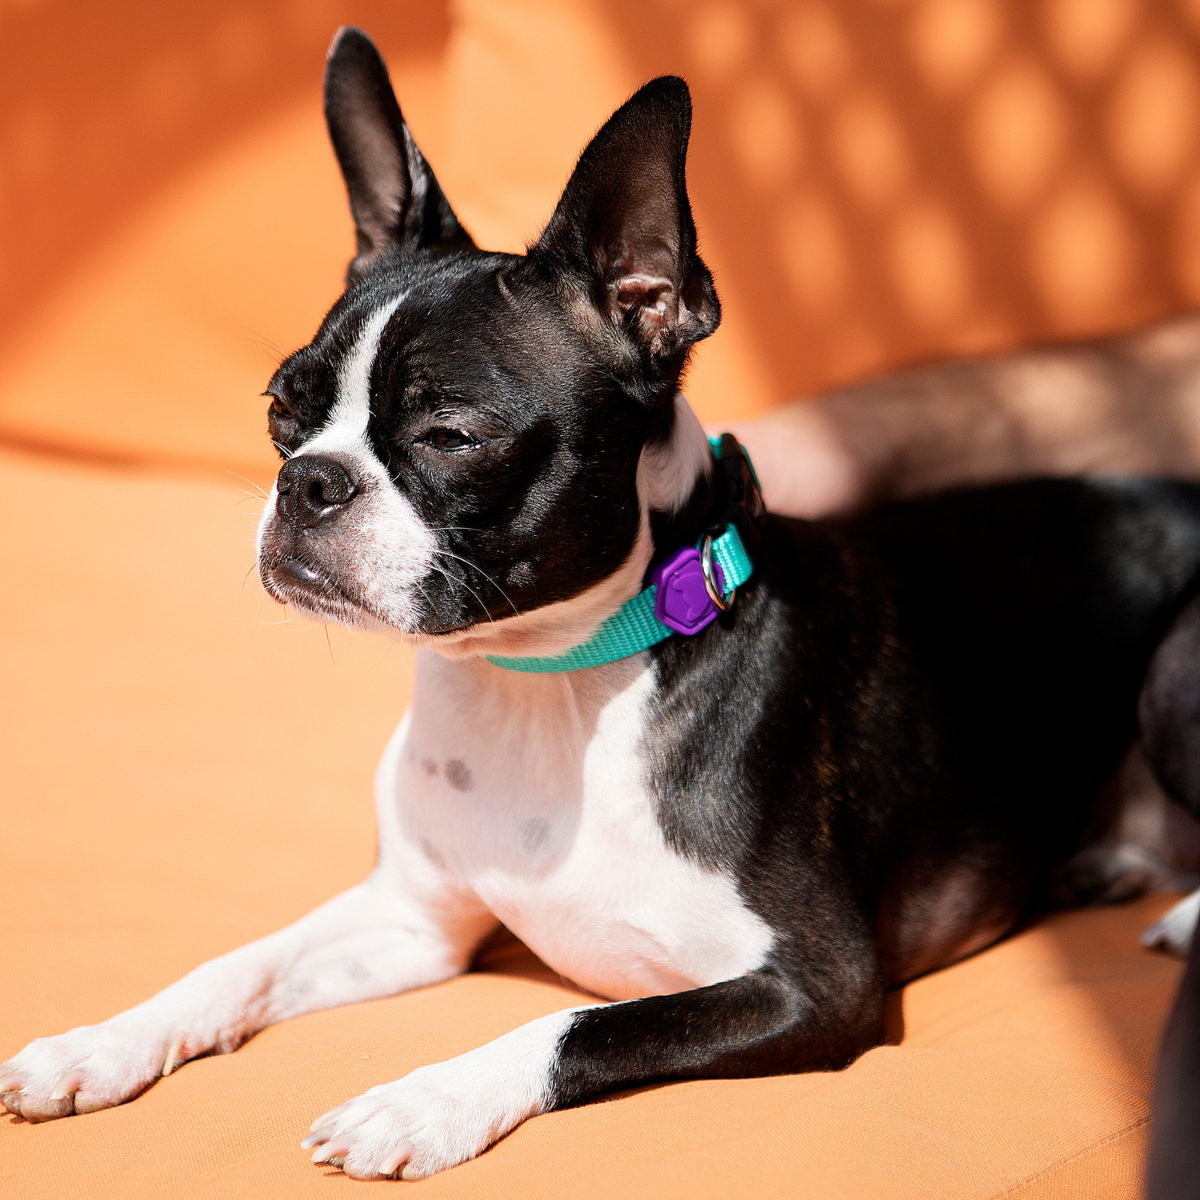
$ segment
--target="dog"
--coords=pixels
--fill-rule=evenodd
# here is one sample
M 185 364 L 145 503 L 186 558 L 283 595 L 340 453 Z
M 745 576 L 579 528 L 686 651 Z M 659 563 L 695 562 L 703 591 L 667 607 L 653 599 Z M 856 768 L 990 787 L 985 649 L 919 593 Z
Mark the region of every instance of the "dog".
M 315 1010 L 394 994 L 456 976 L 502 922 L 556 969 L 605 1001 L 549 1015 L 453 1060 L 423 1067 L 318 1117 L 304 1145 L 355 1178 L 425 1177 L 474 1157 L 527 1118 L 651 1080 L 758 1075 L 841 1067 L 882 1040 L 886 989 L 985 947 L 1019 924 L 1089 823 L 1096 794 L 1136 738 L 1172 800 L 1200 813 L 1193 729 L 1200 696 L 1189 669 L 1200 649 L 1200 487 L 1156 481 L 1038 481 L 919 500 L 846 521 L 787 521 L 764 512 L 751 465 L 732 436 L 711 444 L 678 389 L 690 348 L 718 329 L 720 301 L 697 246 L 684 175 L 692 109 L 684 81 L 660 77 L 623 104 L 585 149 L 545 230 L 524 256 L 479 251 L 463 229 L 404 122 L 381 57 L 363 32 L 344 28 L 329 51 L 324 104 L 358 236 L 345 290 L 309 344 L 285 360 L 270 382 L 269 431 L 284 460 L 258 530 L 258 569 L 267 592 L 299 611 L 412 640 L 420 646 L 411 708 L 385 750 L 377 775 L 378 863 L 368 879 L 282 931 L 205 964 L 142 1004 L 102 1023 L 33 1042 L 0 1068 L 0 1092 L 7 1109 L 34 1122 L 119 1105 L 194 1056 L 232 1050 L 267 1024 Z

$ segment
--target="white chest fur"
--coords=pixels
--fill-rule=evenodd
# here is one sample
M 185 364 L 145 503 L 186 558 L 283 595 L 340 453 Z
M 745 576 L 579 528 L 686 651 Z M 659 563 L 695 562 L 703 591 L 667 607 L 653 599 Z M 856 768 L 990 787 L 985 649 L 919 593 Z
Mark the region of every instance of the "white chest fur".
M 550 675 L 508 673 L 477 659 L 450 662 L 421 651 L 411 713 L 388 748 L 379 775 L 381 869 L 389 870 L 389 841 L 399 839 L 477 897 L 552 967 L 596 994 L 615 1000 L 678 991 L 738 976 L 761 965 L 772 944 L 771 929 L 744 904 L 732 879 L 685 859 L 666 844 L 656 819 L 639 752 L 653 676 L 640 656 L 588 671 Z

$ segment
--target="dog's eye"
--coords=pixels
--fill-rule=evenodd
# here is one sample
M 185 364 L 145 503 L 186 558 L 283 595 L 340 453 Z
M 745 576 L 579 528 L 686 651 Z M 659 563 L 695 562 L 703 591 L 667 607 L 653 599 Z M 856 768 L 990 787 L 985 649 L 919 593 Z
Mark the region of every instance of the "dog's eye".
M 436 427 L 424 435 L 419 441 L 441 451 L 452 452 L 470 449 L 483 444 L 481 440 L 465 430 L 446 427 Z
M 298 448 L 301 440 L 301 424 L 294 409 L 288 402 L 271 393 L 263 393 L 271 399 L 267 416 L 268 432 L 273 443 L 280 454 L 281 458 L 285 459 Z

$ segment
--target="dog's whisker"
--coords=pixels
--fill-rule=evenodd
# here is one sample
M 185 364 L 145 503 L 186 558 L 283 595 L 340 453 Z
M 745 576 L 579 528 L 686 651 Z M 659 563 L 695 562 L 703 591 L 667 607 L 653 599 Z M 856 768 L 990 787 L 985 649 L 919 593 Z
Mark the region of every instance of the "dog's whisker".
M 228 470 L 227 473 L 247 484 L 254 489 L 254 493 L 249 495 L 253 495 L 260 499 L 265 500 L 268 496 L 268 492 L 262 488 L 259 484 L 235 471 Z
M 495 579 L 485 572 L 476 564 L 463 556 L 438 547 L 434 552 L 437 554 L 446 555 L 459 561 L 478 573 L 495 587 L 503 599 L 513 610 L 514 614 L 519 615 L 519 611 L 508 595 Z
M 482 597 L 463 579 L 459 579 L 444 568 L 435 563 L 431 563 L 432 568 L 440 573 L 444 578 L 465 588 L 476 599 L 487 618 L 489 622 L 494 623 L 495 619 L 488 611 L 487 606 Z
M 287 351 L 265 335 L 244 324 L 240 326 L 244 333 L 250 335 L 246 340 L 257 346 L 278 356 L 275 361 L 278 366 L 287 356 Z

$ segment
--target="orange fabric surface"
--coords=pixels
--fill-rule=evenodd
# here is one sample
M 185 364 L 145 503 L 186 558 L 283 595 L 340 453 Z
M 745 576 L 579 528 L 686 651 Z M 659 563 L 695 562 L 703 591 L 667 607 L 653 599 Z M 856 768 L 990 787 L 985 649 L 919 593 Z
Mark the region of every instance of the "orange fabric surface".
M 230 485 L 67 468 L 0 453 L 0 487 L 9 501 L 5 557 L 21 567 L 5 597 L 2 678 L 19 682 L 1 693 L 5 788 L 0 958 L 7 966 L 0 1046 L 7 1055 L 32 1037 L 100 1019 L 149 995 L 199 961 L 277 927 L 366 874 L 374 848 L 368 792 L 374 761 L 406 701 L 408 655 L 391 645 L 282 619 L 245 579 L 255 504 Z M 529 1122 L 479 1160 L 417 1186 L 432 1195 L 485 1196 L 1136 1197 L 1155 1046 L 1180 968 L 1137 945 L 1137 931 L 1166 907 L 1162 898 L 1125 908 L 1064 915 L 905 989 L 893 1007 L 893 1038 L 843 1073 L 659 1086 Z M 191 1063 L 128 1106 L 42 1125 L 0 1120 L 0 1189 L 7 1198 L 304 1196 L 357 1185 L 311 1165 L 296 1144 L 317 1112 L 375 1083 L 472 1047 L 533 1017 L 577 1002 L 578 994 L 516 946 L 495 953 L 485 972 L 393 1000 L 313 1015 L 267 1030 L 234 1055 Z
M 687 387 L 705 421 L 730 419 L 869 370 L 939 353 L 1119 327 L 1199 301 L 1198 12 L 1184 0 L 787 0 L 758 4 L 713 0 L 458 0 L 450 5 L 216 0 L 201 7 L 46 0 L 6 8 L 0 50 L 0 424 L 3 563 L 0 961 L 6 965 L 0 1053 L 139 1001 L 199 961 L 277 927 L 364 875 L 372 859 L 370 775 L 408 696 L 408 655 L 394 646 L 284 620 L 249 577 L 257 503 L 235 476 L 265 483 L 274 469 L 258 395 L 278 354 L 305 341 L 336 292 L 352 236 L 318 108 L 321 53 L 339 21 L 357 20 L 378 35 L 414 130 L 466 224 L 484 245 L 516 249 L 545 219 L 585 138 L 642 79 L 668 69 L 688 75 L 697 99 L 691 182 L 702 244 L 726 303 L 722 331 L 701 349 Z M 660 1086 L 528 1123 L 476 1162 L 414 1187 L 445 1196 L 1136 1197 L 1153 1054 L 1179 968 L 1137 947 L 1135 934 L 1165 906 L 1156 900 L 1124 909 L 1065 915 L 906 989 L 895 1007 L 897 1037 L 841 1074 Z M 264 1032 L 236 1055 L 193 1063 L 124 1108 L 36 1127 L 0 1119 L 0 1192 L 7 1198 L 300 1196 L 362 1186 L 310 1165 L 295 1143 L 327 1104 L 572 1002 L 576 993 L 516 948 L 481 973 L 407 997 L 305 1018 Z

